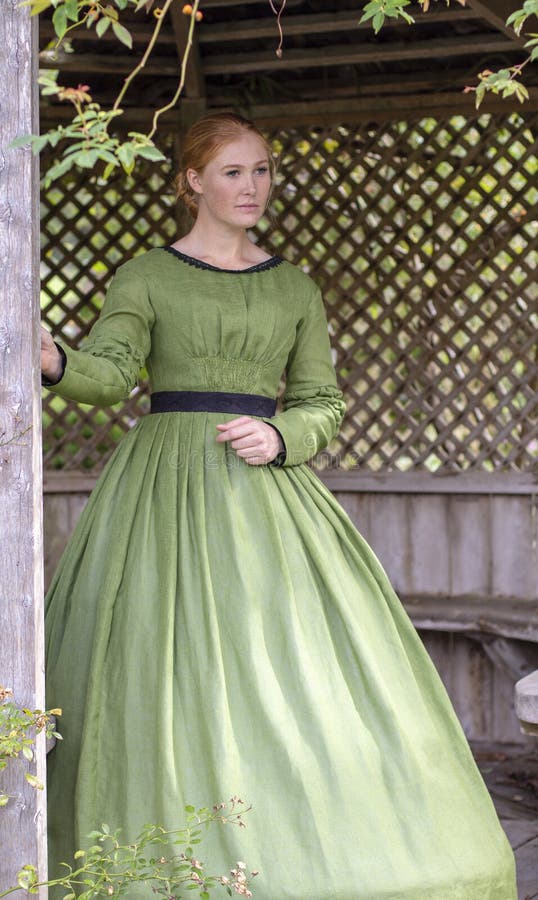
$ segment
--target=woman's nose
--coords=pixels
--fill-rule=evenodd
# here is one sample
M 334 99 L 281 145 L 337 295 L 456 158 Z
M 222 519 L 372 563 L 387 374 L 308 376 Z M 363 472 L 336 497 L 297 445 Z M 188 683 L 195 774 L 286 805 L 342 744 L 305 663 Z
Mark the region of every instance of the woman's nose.
M 256 188 L 254 179 L 252 175 L 246 175 L 245 180 L 243 187 L 244 192 L 250 194 L 255 192 Z

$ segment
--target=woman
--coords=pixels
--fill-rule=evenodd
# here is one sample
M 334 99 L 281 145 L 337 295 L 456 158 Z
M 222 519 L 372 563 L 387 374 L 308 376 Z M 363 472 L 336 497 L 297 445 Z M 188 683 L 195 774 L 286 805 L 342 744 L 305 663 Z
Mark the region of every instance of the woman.
M 47 597 L 48 701 L 63 708 L 63 742 L 51 753 L 49 791 L 52 872 L 103 820 L 130 838 L 146 821 L 177 827 L 185 804 L 210 805 L 237 794 L 253 805 L 246 829 L 220 828 L 207 835 L 204 852 L 216 871 L 241 857 L 259 871 L 254 894 L 265 900 L 516 900 L 514 857 L 440 678 L 380 565 L 340 505 L 306 463 L 336 435 L 346 409 L 333 367 L 323 300 L 314 282 L 299 269 L 253 244 L 246 233 L 264 213 L 272 182 L 272 150 L 251 121 L 222 113 L 199 120 L 187 135 L 177 192 L 196 216 L 192 230 L 170 247 L 152 250 L 120 267 L 110 285 L 103 311 L 83 349 L 76 351 L 43 338 L 43 373 L 54 391 L 71 400 L 108 405 L 129 395 L 146 360 L 153 392 L 151 411 L 125 437 L 105 468 L 65 552 Z M 282 413 L 275 415 L 275 398 L 284 367 L 287 377 Z

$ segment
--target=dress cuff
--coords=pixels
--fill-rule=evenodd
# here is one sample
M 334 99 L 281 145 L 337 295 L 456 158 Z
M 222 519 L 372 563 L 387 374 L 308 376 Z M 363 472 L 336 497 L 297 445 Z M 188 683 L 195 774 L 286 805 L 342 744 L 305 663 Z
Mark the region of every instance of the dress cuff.
M 276 457 L 268 463 L 269 466 L 276 467 L 280 467 L 284 464 L 286 457 L 287 453 L 286 448 L 278 453 Z M 277 431 L 285 448 L 284 440 L 278 428 L 269 422 L 265 422 Z
M 58 384 L 61 380 L 64 374 L 66 366 L 67 360 L 66 354 L 63 348 L 56 341 L 54 343 L 60 354 L 61 358 L 61 373 L 59 378 L 54 381 L 49 380 L 45 375 L 41 374 L 41 386 L 47 387 Z

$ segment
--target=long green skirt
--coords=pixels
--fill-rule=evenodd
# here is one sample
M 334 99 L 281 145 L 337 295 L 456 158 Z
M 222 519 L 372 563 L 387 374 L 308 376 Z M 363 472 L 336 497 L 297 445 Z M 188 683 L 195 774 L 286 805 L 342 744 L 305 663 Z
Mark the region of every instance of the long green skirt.
M 248 465 L 225 443 L 214 443 L 215 425 L 232 414 L 186 413 L 148 415 L 129 432 L 111 458 L 81 517 L 47 595 L 48 705 L 64 708 L 59 728 L 64 738 L 49 756 L 50 877 L 87 841 L 86 834 L 104 822 L 131 840 L 145 822 L 177 828 L 185 821 L 184 805 L 211 806 L 235 795 L 254 807 L 245 817 L 246 829 L 227 825 L 211 827 L 196 853 L 213 873 L 226 873 L 238 859 L 260 872 L 252 884 L 255 900 L 514 900 L 517 896 L 513 855 L 442 682 L 378 560 L 334 497 L 306 464 L 282 468 Z M 136 898 L 156 896 L 146 887 L 127 894 Z

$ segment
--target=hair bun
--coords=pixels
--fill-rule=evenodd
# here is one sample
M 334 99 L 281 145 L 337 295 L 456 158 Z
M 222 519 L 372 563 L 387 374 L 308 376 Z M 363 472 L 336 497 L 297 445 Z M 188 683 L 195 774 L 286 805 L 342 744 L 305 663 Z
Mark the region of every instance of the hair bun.
M 180 170 L 174 180 L 176 198 L 184 203 L 188 210 L 195 219 L 198 211 L 198 205 L 196 197 L 189 184 L 184 171 Z

